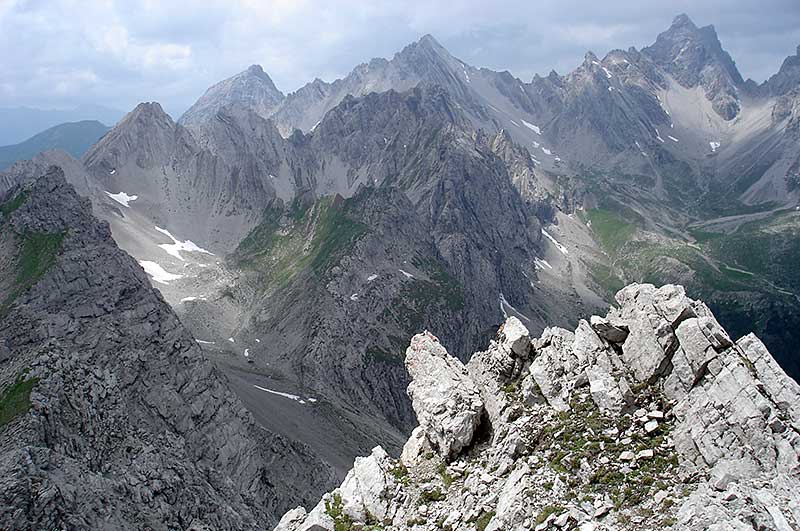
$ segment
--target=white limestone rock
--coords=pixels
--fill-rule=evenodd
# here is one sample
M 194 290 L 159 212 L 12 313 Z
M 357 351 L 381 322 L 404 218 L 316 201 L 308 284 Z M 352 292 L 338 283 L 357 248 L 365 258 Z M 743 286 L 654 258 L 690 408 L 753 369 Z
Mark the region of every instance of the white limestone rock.
M 413 337 L 406 353 L 405 364 L 412 381 L 407 390 L 420 425 L 429 441 L 443 459 L 449 460 L 470 444 L 476 429 L 480 423 L 484 407 L 479 391 L 461 362 L 448 354 L 437 338 L 428 332 L 424 332 Z

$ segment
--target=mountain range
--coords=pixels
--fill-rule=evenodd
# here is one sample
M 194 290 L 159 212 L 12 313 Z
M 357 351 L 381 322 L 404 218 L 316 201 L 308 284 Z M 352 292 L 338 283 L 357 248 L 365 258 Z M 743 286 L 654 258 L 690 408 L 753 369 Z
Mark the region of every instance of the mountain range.
M 0 107 L 0 145 L 10 145 L 17 144 L 45 130 L 64 123 L 71 122 L 98 121 L 104 124 L 115 124 L 125 113 L 119 110 L 99 105 L 81 105 L 73 108 L 61 109 L 41 109 L 26 107 Z
M 110 129 L 98 121 L 82 121 L 80 122 L 70 122 L 54 126 L 18 144 L 7 146 L 0 146 L 0 169 L 5 169 L 9 167 L 15 162 L 32 158 L 43 151 L 59 149 L 63 150 L 73 157 L 79 158 Z
M 575 71 L 522 81 L 507 73 L 466 65 L 428 35 L 388 59 L 375 59 L 330 84 L 318 79 L 285 96 L 258 65 L 213 86 L 176 122 L 155 102 L 139 104 L 77 160 L 62 151 L 43 152 L 0 173 L 2 244 L 12 258 L 4 262 L 2 325 L 8 332 L 0 378 L 7 397 L 27 394 L 32 413 L 13 410 L 2 429 L 9 505 L 25 503 L 28 512 L 0 514 L 4 527 L 67 525 L 90 528 L 105 520 L 115 527 L 263 529 L 296 503 L 314 501 L 346 475 L 356 457 L 380 443 L 392 454 L 400 451 L 420 417 L 405 391 L 410 381 L 403 355 L 409 337 L 426 329 L 463 362 L 489 344 L 499 324 L 513 316 L 535 335 L 554 325 L 574 329 L 579 318 L 601 311 L 628 282 L 679 283 L 704 300 L 733 338 L 755 331 L 788 374 L 799 376 L 800 280 L 795 264 L 800 253 L 800 49 L 764 84 L 743 79 L 711 26 L 699 28 L 683 14 L 647 48 L 611 51 L 601 59 L 590 52 Z M 63 492 L 76 477 L 90 477 L 85 486 L 37 503 L 45 493 Z M 78 399 L 69 398 L 85 373 L 98 381 Z M 175 470 L 168 483 L 155 479 L 152 470 Z M 82 433 L 85 411 L 103 411 Z M 129 498 L 128 512 L 108 511 Z M 106 490 L 111 504 L 93 503 L 99 495 Z M 19 464 L 26 459 L 36 464 L 28 473 Z M 65 516 L 41 509 L 51 503 Z

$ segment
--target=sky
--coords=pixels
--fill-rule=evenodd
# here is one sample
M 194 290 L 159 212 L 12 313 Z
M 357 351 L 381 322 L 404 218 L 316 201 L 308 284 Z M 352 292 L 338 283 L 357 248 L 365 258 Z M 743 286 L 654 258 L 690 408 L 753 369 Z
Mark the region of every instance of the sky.
M 354 66 L 373 57 L 388 57 L 429 32 L 455 56 L 472 65 L 508 71 L 527 82 L 536 73 L 545 75 L 553 69 L 562 74 L 579 65 L 588 49 L 600 56 L 615 48 L 642 47 L 652 43 L 678 13 L 687 13 L 698 26 L 713 24 L 744 77 L 762 81 L 778 70 L 784 58 L 795 53 L 800 41 L 800 0 L 464 0 L 139 0 L 0 0 L 0 107 L 67 108 L 91 103 L 127 111 L 141 101 L 158 101 L 176 118 L 212 84 L 245 69 L 249 64 L 261 64 L 281 91 L 288 93 L 317 77 L 329 81 L 347 74 Z

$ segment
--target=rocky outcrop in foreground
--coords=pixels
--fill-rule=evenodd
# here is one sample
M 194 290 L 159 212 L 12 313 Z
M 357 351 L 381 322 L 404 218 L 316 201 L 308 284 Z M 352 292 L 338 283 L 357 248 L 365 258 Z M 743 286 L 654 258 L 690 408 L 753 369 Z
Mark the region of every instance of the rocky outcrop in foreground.
M 800 387 L 783 372 L 760 341 L 752 334 L 734 342 L 703 303 L 687 298 L 682 287 L 633 284 L 615 295 L 619 307 L 580 323 L 574 332 L 548 327 L 539 338 L 531 338 L 521 322 L 510 316 L 486 351 L 476 353 L 465 367 L 427 331 L 414 337 L 406 354 L 406 366 L 412 378 L 409 390 L 419 424 L 396 460 L 379 447 L 358 460 L 339 488 L 325 495 L 309 513 L 300 507 L 285 514 L 275 531 L 370 530 L 390 529 L 513 530 L 578 529 L 582 531 L 620 529 L 792 530 L 800 525 L 800 469 Z

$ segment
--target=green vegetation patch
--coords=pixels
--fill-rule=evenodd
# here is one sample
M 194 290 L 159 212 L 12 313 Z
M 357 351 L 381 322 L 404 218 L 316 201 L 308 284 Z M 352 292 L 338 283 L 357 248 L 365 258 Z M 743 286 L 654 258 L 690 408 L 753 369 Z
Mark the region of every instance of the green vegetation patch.
M 30 395 L 32 390 L 39 381 L 35 378 L 25 380 L 21 378 L 5 390 L 0 397 L 0 427 L 5 425 L 12 421 L 16 417 L 25 413 L 30 409 Z
M 477 531 L 484 531 L 492 519 L 496 515 L 495 511 L 488 512 L 484 512 L 478 517 L 476 521 L 476 525 Z
M 359 237 L 368 231 L 368 227 L 352 218 L 350 201 L 337 196 L 322 198 L 309 208 L 296 199 L 287 211 L 288 226 L 281 226 L 282 209 L 275 207 L 266 210 L 262 222 L 243 239 L 234 254 L 234 258 L 240 266 L 254 269 L 261 273 L 267 287 L 282 287 L 301 272 L 307 271 L 322 276 L 345 255 Z
M 54 263 L 62 245 L 66 233 L 36 233 L 30 232 L 22 235 L 20 249 L 17 259 L 17 273 L 12 291 L 0 305 L 0 316 L 5 315 L 8 311 L 16 298 L 35 284 Z
M 0 205 L 0 211 L 5 218 L 15 211 L 24 204 L 28 197 L 28 193 L 26 191 L 22 191 L 14 197 L 1 204 Z
M 593 231 L 602 247 L 610 254 L 614 255 L 630 240 L 637 230 L 637 226 L 629 222 L 611 210 L 603 209 L 594 209 L 586 212 L 585 216 L 591 223 L 590 229 Z

